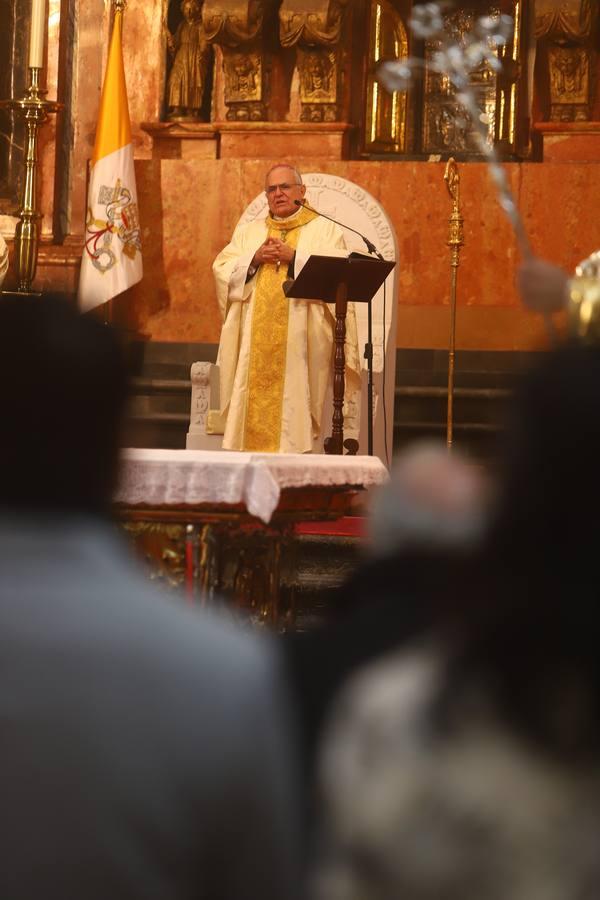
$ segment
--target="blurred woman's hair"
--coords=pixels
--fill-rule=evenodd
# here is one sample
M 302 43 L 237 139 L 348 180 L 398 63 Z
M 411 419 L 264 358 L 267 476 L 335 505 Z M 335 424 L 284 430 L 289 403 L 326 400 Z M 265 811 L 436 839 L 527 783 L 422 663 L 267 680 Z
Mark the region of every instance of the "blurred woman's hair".
M 544 355 L 523 382 L 515 400 L 500 480 L 499 500 L 485 549 L 468 583 L 454 586 L 458 612 L 453 621 L 460 635 L 454 647 L 460 647 L 449 673 L 446 698 L 476 677 L 485 681 L 502 711 L 522 733 L 559 752 L 588 753 L 600 750 L 600 575 L 597 562 L 600 535 L 600 349 L 568 345 Z
M 117 474 L 120 426 L 126 391 L 126 373 L 122 351 L 111 329 L 88 316 L 82 316 L 60 295 L 46 294 L 41 297 L 3 297 L 0 302 L 0 407 L 3 423 L 0 445 L 0 506 L 16 509 L 32 507 L 93 512 L 108 511 Z

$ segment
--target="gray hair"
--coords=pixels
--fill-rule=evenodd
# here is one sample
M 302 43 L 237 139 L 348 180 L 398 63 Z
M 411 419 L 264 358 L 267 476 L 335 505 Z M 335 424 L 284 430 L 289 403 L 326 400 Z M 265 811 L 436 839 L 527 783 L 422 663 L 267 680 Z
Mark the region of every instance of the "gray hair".
M 405 450 L 397 460 L 391 474 L 390 482 L 373 497 L 368 528 L 371 555 L 382 556 L 403 550 L 407 547 L 438 550 L 469 549 L 477 544 L 485 530 L 488 508 L 488 494 L 486 480 L 476 467 L 455 453 L 449 455 L 446 447 L 440 443 L 421 442 Z
M 265 176 L 265 187 L 266 187 L 268 178 L 272 171 L 279 168 L 284 168 L 289 170 L 293 172 L 295 176 L 297 184 L 303 184 L 302 176 L 300 172 L 292 165 L 286 162 L 279 162 L 271 166 L 271 167 L 267 172 Z

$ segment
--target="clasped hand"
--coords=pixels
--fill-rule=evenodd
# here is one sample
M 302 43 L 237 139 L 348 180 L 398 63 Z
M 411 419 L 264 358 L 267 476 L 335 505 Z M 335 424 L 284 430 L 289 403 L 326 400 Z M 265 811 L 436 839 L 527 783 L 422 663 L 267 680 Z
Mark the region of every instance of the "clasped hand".
M 266 240 L 258 249 L 253 257 L 252 264 L 256 266 L 266 263 L 275 264 L 279 262 L 287 264 L 294 258 L 294 249 L 279 239 L 271 237 Z

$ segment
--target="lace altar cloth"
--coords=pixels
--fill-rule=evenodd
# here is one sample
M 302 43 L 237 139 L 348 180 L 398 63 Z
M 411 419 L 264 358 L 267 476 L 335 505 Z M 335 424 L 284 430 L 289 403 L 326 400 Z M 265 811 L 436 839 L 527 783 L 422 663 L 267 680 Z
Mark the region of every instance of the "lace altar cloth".
M 141 504 L 154 506 L 210 504 L 244 504 L 249 513 L 268 523 L 276 510 L 282 489 L 305 487 L 349 487 L 367 488 L 382 484 L 388 479 L 388 471 L 377 457 L 312 454 L 256 454 L 236 452 L 152 449 L 128 449 L 123 452 L 120 485 L 114 498 L 116 503 L 132 506 Z

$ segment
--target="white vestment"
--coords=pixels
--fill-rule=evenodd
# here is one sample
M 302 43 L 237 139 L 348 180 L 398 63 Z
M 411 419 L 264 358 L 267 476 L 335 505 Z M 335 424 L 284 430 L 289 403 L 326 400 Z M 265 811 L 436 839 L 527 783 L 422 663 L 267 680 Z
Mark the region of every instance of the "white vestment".
M 4 280 L 9 266 L 9 258 L 8 249 L 4 238 L 0 234 L 0 287 Z
M 255 253 L 268 236 L 268 226 L 264 218 L 237 227 L 230 242 L 219 255 L 213 265 L 218 300 L 224 320 L 217 360 L 220 374 L 220 412 L 226 419 L 223 449 L 244 450 L 244 432 L 252 327 L 253 303 L 257 274 L 247 280 L 248 270 Z M 291 298 L 289 309 L 280 445 L 279 452 L 310 452 L 321 430 L 324 398 L 332 378 L 335 314 L 333 304 Z M 346 255 L 342 229 L 323 218 L 316 218 L 299 229 L 293 276 L 297 276 L 311 254 L 328 255 Z M 360 365 L 354 307 L 349 303 L 346 321 L 346 370 L 344 435 L 358 438 L 359 425 Z M 294 216 L 281 222 L 292 222 Z

